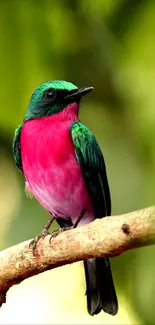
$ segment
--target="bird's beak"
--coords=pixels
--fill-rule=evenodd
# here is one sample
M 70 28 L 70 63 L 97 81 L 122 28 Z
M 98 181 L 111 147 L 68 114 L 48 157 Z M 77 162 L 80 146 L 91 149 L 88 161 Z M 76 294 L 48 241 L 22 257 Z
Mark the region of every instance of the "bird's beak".
M 73 99 L 80 98 L 88 93 L 94 89 L 93 87 L 84 87 L 86 88 L 75 89 L 75 90 L 70 92 L 65 98 L 66 99 Z

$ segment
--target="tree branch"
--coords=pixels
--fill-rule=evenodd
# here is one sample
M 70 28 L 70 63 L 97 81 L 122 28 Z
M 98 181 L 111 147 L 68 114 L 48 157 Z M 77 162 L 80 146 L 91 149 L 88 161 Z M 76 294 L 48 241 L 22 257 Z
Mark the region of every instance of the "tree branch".
M 42 239 L 38 242 L 34 257 L 30 248 L 29 249 L 30 240 L 18 244 L 0 252 L 0 305 L 5 302 L 8 289 L 13 285 L 18 283 L 27 278 L 53 268 L 63 265 L 82 260 L 95 257 L 111 257 L 119 255 L 127 250 L 148 245 L 155 244 L 155 206 L 119 216 L 106 217 L 102 219 L 97 219 L 93 222 L 87 225 L 61 233 L 49 243 L 50 236 L 47 236 L 43 241 Z

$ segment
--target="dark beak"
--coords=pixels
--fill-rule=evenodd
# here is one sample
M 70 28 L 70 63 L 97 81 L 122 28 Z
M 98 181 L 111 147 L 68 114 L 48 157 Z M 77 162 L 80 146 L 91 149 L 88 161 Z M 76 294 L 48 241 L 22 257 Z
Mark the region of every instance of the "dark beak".
M 88 93 L 94 89 L 93 87 L 87 87 L 85 88 L 75 89 L 75 90 L 70 92 L 65 98 L 66 99 L 79 99 L 77 98 L 81 99 L 80 98 Z

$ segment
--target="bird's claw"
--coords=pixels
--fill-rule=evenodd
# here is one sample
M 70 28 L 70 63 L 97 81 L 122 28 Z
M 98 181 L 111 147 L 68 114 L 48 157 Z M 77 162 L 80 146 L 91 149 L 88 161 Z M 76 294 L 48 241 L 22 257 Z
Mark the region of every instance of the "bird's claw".
M 49 243 L 51 243 L 51 240 L 56 237 L 61 233 L 67 230 L 73 229 L 73 226 L 69 227 L 64 227 L 56 229 L 52 232 L 49 240 Z
M 67 230 L 73 229 L 74 227 L 72 226 L 70 227 L 65 227 L 57 229 L 56 229 L 51 233 L 50 233 L 46 230 L 44 230 L 38 235 L 30 242 L 29 246 L 32 250 L 34 256 L 35 256 L 35 252 L 37 244 L 40 239 L 44 239 L 47 235 L 50 235 L 49 242 L 50 244 L 51 242 L 51 240 L 61 233 Z
M 80 216 L 77 219 L 74 225 L 70 227 L 63 227 L 55 230 L 51 233 L 49 233 L 48 229 L 49 229 L 51 225 L 55 218 L 55 216 L 52 216 L 52 217 L 48 222 L 41 233 L 37 236 L 30 242 L 29 247 L 32 248 L 33 255 L 35 256 L 35 252 L 37 244 L 40 239 L 44 239 L 47 235 L 50 235 L 49 242 L 50 244 L 51 242 L 51 240 L 56 237 L 56 236 L 64 231 L 76 228 L 80 221 L 84 215 L 85 214 L 85 210 L 83 209 L 81 212 Z
M 35 252 L 37 244 L 40 239 L 44 239 L 48 234 L 49 236 L 49 234 L 48 230 L 44 230 L 38 235 L 30 242 L 29 247 L 32 248 L 33 255 L 35 256 Z

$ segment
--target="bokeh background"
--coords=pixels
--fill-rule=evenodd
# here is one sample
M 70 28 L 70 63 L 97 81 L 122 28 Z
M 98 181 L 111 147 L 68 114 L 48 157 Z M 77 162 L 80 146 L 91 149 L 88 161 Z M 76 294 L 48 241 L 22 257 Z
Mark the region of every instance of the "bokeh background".
M 26 196 L 24 190 L 24 180 L 22 175 L 15 167 L 12 154 L 12 141 L 15 129 L 22 121 L 26 111 L 30 97 L 36 86 L 45 81 L 55 79 L 64 79 L 72 82 L 80 86 L 94 86 L 95 90 L 81 102 L 80 119 L 89 126 L 96 136 L 102 149 L 106 163 L 112 198 L 112 210 L 113 214 L 125 213 L 155 204 L 155 18 L 155 2 L 151 0 L 9 0 L 0 0 L 0 194 L 0 245 L 1 249 L 33 237 L 40 232 L 47 221 L 49 215 L 34 199 L 30 200 Z M 102 313 L 95 317 L 87 315 L 86 308 L 84 276 L 82 264 L 78 263 L 53 270 L 34 277 L 25 281 L 19 285 L 10 289 L 7 302 L 0 310 L 0 324 L 35 324 L 39 323 L 60 324 L 154 324 L 155 314 L 155 247 L 153 246 L 127 252 L 111 261 L 112 267 L 120 304 L 119 314 L 115 318 Z

